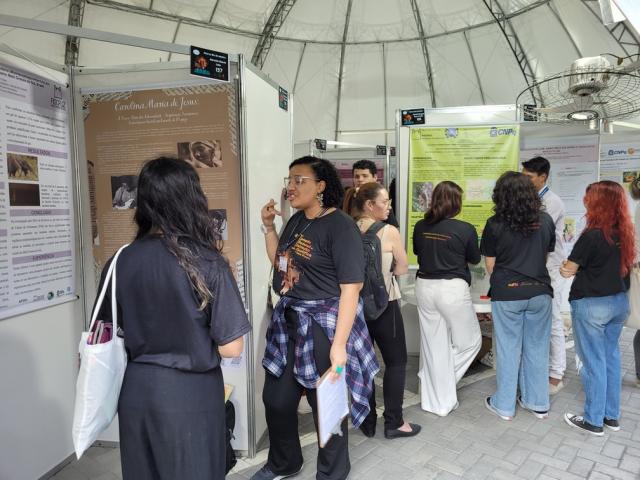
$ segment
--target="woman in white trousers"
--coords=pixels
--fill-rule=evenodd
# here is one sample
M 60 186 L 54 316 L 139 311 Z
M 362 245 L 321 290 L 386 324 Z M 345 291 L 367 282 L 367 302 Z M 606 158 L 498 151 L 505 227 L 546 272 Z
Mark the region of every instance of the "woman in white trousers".
M 420 324 L 421 344 L 419 377 L 421 386 L 421 409 L 444 417 L 458 406 L 456 385 L 474 360 L 481 346 L 481 335 L 478 322 L 471 299 L 470 288 L 471 276 L 467 263 L 477 264 L 481 258 L 479 249 L 477 232 L 471 224 L 453 218 L 460 212 L 462 201 L 462 190 L 455 182 L 443 181 L 434 189 L 430 208 L 423 219 L 415 225 L 413 237 L 413 251 L 418 256 L 419 268 L 415 286 Z

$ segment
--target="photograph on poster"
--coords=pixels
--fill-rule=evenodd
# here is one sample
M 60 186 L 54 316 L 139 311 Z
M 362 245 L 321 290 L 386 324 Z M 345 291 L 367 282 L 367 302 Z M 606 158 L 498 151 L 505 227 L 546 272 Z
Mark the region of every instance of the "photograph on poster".
M 134 209 L 136 206 L 137 184 L 137 175 L 122 175 L 120 176 L 111 176 L 112 207 L 116 210 L 121 210 Z
M 202 141 L 183 142 L 177 143 L 177 148 L 178 158 L 189 163 L 195 168 L 211 168 L 223 166 L 221 144 L 220 140 L 200 140 Z
M 39 180 L 38 171 L 38 158 L 35 156 L 7 152 L 7 167 L 8 175 L 10 179 L 20 180 L 37 181 Z
M 40 206 L 40 188 L 38 184 L 12 183 L 12 181 L 9 185 L 10 206 Z
M 637 171 L 624 171 L 623 174 L 622 182 L 626 184 L 632 183 L 638 176 L 639 172 Z
M 209 215 L 212 219 L 215 231 L 219 234 L 221 239 L 224 241 L 228 241 L 228 234 L 227 209 L 209 209 Z
M 412 186 L 413 195 L 412 196 L 412 212 L 425 212 L 430 206 L 431 199 L 434 187 L 433 182 L 414 182 Z
M 563 241 L 566 243 L 570 243 L 575 240 L 576 230 L 576 219 L 569 217 L 565 217 L 564 221 L 563 234 Z

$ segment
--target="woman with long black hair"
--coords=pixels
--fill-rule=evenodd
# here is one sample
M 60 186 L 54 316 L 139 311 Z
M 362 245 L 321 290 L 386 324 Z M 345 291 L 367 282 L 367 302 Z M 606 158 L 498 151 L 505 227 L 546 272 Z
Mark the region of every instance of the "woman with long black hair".
M 263 363 L 266 373 L 263 394 L 270 443 L 267 463 L 253 476 L 251 480 L 275 480 L 295 475 L 302 469 L 303 460 L 298 431 L 297 408 L 304 388 L 317 425 L 316 385 L 321 375 L 328 371 L 332 381 L 344 374 L 351 398 L 352 423 L 358 427 L 369 412 L 369 400 L 372 389 L 373 378 L 379 369 L 366 327 L 359 294 L 364 278 L 364 257 L 361 237 L 354 221 L 338 208 L 341 204 L 343 191 L 336 169 L 329 161 L 307 155 L 292 162 L 285 183 L 289 203 L 299 211 L 290 218 L 279 237 L 273 224 L 277 211 L 273 199 L 264 206 L 261 213 L 268 257 L 274 268 L 273 286 L 282 296 L 275 308 L 267 332 L 267 346 Z M 316 479 L 344 480 L 350 472 L 346 418 L 341 425 L 341 435 L 334 435 L 318 452 Z
M 116 294 L 128 360 L 118 406 L 122 471 L 124 480 L 189 479 L 208 480 L 225 478 L 225 428 L 224 387 L 219 357 L 234 357 L 242 354 L 243 336 L 250 328 L 235 280 L 227 263 L 220 253 L 220 241 L 208 213 L 207 201 L 194 168 L 187 163 L 173 158 L 161 157 L 144 164 L 139 176 L 135 219 L 138 229 L 135 241 L 123 250 L 117 262 L 117 281 Z M 110 318 L 110 302 L 104 302 L 99 318 Z M 101 286 L 108 268 L 108 263 L 103 270 Z
M 485 257 L 487 271 L 491 274 L 490 289 L 497 366 L 496 370 L 497 390 L 493 396 L 485 398 L 485 407 L 504 420 L 513 420 L 517 403 L 538 418 L 547 418 L 549 406 L 548 369 L 551 326 L 551 302 L 553 294 L 550 277 L 546 265 L 546 256 L 555 249 L 555 228 L 552 218 L 542 210 L 542 204 L 534 185 L 524 174 L 510 171 L 503 174 L 498 180 L 493 191 L 494 215 L 488 219 L 482 234 L 481 250 Z
M 560 274 L 567 278 L 575 276 L 569 296 L 577 355 L 582 364 L 579 370 L 585 394 L 584 415 L 566 413 L 564 419 L 571 426 L 597 436 L 603 436 L 603 426 L 615 431 L 619 430 L 621 378 L 621 361 L 619 340 L 625 320 L 629 312 L 629 303 L 626 293 L 628 287 L 627 278 L 635 259 L 634 229 L 624 189 L 616 182 L 606 180 L 591 184 L 587 187 L 584 199 L 586 210 L 586 227 L 580 236 L 567 260 L 560 269 Z

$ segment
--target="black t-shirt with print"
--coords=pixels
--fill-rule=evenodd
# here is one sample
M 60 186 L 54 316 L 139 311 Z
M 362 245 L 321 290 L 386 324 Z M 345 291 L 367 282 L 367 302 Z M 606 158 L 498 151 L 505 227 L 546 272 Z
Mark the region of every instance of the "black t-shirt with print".
M 515 232 L 494 216 L 488 219 L 482 235 L 481 250 L 483 255 L 496 258 L 494 270 L 490 280 L 492 301 L 500 301 L 525 300 L 540 295 L 547 294 L 553 296 L 550 278 L 546 265 L 546 255 L 555 250 L 555 227 L 552 219 L 546 212 L 541 212 L 539 221 L 526 236 L 519 232 Z
M 574 246 L 568 260 L 580 265 L 570 291 L 569 300 L 575 300 L 587 297 L 599 297 L 613 295 L 628 290 L 625 280 L 621 275 L 621 253 L 618 235 L 612 237 L 613 244 L 608 243 L 601 229 L 590 229 L 583 232 Z
M 435 224 L 427 224 L 423 219 L 414 226 L 413 241 L 413 252 L 417 255 L 419 264 L 418 277 L 425 279 L 445 279 L 462 278 L 470 285 L 471 279 L 468 263 L 477 264 L 481 258 L 478 242 L 478 236 L 474 226 L 466 222 L 454 219 L 445 219 Z
M 340 210 L 336 210 L 316 219 L 307 219 L 302 210 L 291 217 L 281 235 L 277 251 L 274 271 L 273 286 L 276 291 L 284 295 L 305 300 L 318 300 L 340 296 L 340 284 L 361 283 L 364 279 L 364 256 L 361 234 L 352 218 Z M 286 274 L 280 270 L 286 267 Z

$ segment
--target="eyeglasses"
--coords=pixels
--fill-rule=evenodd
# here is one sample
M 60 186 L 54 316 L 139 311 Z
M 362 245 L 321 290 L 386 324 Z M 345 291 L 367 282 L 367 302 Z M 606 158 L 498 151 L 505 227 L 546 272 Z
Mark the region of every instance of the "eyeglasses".
M 317 181 L 316 179 L 311 177 L 299 175 L 296 175 L 292 177 L 285 177 L 284 180 L 284 185 L 286 189 L 292 182 L 297 186 L 300 186 L 304 184 L 305 180 L 308 180 Z
M 380 202 L 386 206 L 390 206 L 392 203 L 392 199 L 387 199 L 385 200 L 380 200 Z

